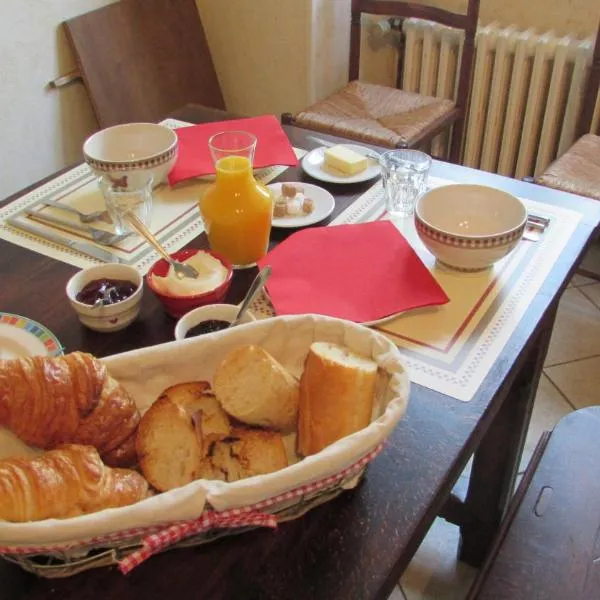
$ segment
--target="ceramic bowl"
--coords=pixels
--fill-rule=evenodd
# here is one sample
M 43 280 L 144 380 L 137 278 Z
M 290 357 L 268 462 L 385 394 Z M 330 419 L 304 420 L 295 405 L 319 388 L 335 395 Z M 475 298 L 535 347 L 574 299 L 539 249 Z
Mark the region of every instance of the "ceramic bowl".
M 174 131 L 165 126 L 151 123 L 132 123 L 113 126 L 94 133 L 84 142 L 83 153 L 86 162 L 98 177 L 108 178 L 114 183 L 123 188 L 136 188 L 143 187 L 151 174 L 154 187 L 164 181 L 175 163 L 178 151 L 178 138 Z
M 166 276 L 170 265 L 163 258 L 156 262 L 150 269 L 146 277 L 146 282 L 148 286 L 154 293 L 162 304 L 165 311 L 173 317 L 178 318 L 182 316 L 195 308 L 209 304 L 215 304 L 221 302 L 225 296 L 230 286 L 233 271 L 232 264 L 217 253 L 208 250 L 186 249 L 170 254 L 176 260 L 183 261 L 199 252 L 207 252 L 219 260 L 226 267 L 228 272 L 225 281 L 218 287 L 208 292 L 189 296 L 179 296 L 167 294 L 158 289 L 153 279 L 154 274 L 160 277 Z
M 479 271 L 487 268 L 510 253 L 521 239 L 527 221 L 527 210 L 520 200 L 508 193 L 486 186 L 463 184 L 457 184 L 440 187 L 430 190 L 417 199 L 415 210 L 415 225 L 418 234 L 423 243 L 441 264 L 462 271 Z
M 133 322 L 139 314 L 143 292 L 143 277 L 136 269 L 130 266 L 114 263 L 110 263 L 83 269 L 72 277 L 66 285 L 66 293 L 71 305 L 77 314 L 82 324 L 93 330 L 101 332 L 114 332 L 123 329 Z M 76 300 L 76 295 L 91 281 L 104 278 L 126 280 L 133 282 L 138 287 L 131 297 L 119 302 L 96 308 Z
M 203 321 L 212 320 L 233 321 L 239 310 L 240 306 L 231 304 L 212 304 L 199 307 L 189 312 L 178 321 L 175 328 L 174 335 L 176 340 L 180 340 L 185 338 L 188 331 Z M 257 319 L 248 309 L 241 320 L 240 324 L 253 322 Z

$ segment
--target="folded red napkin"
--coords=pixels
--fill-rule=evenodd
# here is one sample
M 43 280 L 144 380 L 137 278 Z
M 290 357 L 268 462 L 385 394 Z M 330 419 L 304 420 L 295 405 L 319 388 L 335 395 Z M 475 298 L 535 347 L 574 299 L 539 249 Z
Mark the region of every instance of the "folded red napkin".
M 208 146 L 208 141 L 212 135 L 224 131 L 240 130 L 252 133 L 257 137 L 257 143 L 254 159 L 254 168 L 260 168 L 276 165 L 296 166 L 298 161 L 288 138 L 276 117 L 271 115 L 257 117 L 207 123 L 186 127 L 182 127 L 175 130 L 179 141 L 179 149 L 177 161 L 169 175 L 169 183 L 173 185 L 181 181 L 198 176 L 215 173 L 214 166 Z
M 369 322 L 414 308 L 447 303 L 449 298 L 396 227 L 389 220 L 368 223 L 304 229 L 290 236 L 260 261 L 259 266 L 271 265 L 272 273 L 266 286 L 277 315 L 315 313 L 360 322 Z

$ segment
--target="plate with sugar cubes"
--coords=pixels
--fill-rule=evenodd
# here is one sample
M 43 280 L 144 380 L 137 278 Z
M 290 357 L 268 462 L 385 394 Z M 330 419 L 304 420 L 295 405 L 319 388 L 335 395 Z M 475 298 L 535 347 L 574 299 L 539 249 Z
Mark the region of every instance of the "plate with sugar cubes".
M 338 144 L 330 147 L 319 147 L 306 154 L 302 160 L 302 169 L 313 178 L 330 183 L 356 183 L 366 181 L 379 176 L 381 172 L 379 161 L 373 157 L 370 148 L 354 144 Z
M 273 227 L 290 228 L 295 228 L 307 226 L 323 220 L 332 213 L 335 205 L 334 197 L 326 190 L 318 186 L 302 182 L 284 182 L 267 185 L 273 195 L 273 206 L 274 206 L 272 223 Z

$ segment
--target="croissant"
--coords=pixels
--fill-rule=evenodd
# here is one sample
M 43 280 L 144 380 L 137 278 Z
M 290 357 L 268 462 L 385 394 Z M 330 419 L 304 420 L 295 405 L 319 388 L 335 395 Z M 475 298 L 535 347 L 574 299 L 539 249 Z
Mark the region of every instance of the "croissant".
M 10 429 L 25 443 L 45 449 L 52 449 L 66 443 L 90 445 L 96 448 L 105 462 L 113 466 L 129 466 L 135 463 L 135 432 L 140 419 L 140 414 L 134 401 L 123 387 L 111 377 L 103 363 L 88 353 L 75 352 L 61 357 L 33 357 L 8 360 L 0 360 L 0 424 Z
M 138 472 L 127 469 L 115 469 L 105 466 L 95 448 L 73 444 L 64 446 L 32 458 L 11 458 L 0 461 L 0 519 L 15 522 L 35 521 L 50 518 L 66 518 L 110 508 L 130 505 L 148 496 L 148 483 Z

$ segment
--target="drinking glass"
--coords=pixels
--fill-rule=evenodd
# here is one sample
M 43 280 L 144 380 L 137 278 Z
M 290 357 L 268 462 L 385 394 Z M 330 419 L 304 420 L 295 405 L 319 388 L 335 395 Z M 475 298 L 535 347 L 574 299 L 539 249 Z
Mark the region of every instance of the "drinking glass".
M 428 175 L 431 164 L 431 157 L 421 151 L 400 149 L 388 151 L 382 154 L 380 161 L 381 165 L 383 184 L 386 201 L 386 210 L 391 217 L 405 218 L 413 215 L 416 199 L 426 191 Z
M 122 234 L 133 230 L 125 218 L 128 213 L 134 213 L 146 227 L 150 227 L 152 211 L 152 185 L 153 179 L 151 174 L 147 173 L 142 176 L 138 173 L 136 177 L 123 176 L 119 178 L 114 175 L 107 175 L 100 178 L 99 184 L 103 194 L 108 212 L 114 224 L 117 233 Z
M 199 206 L 211 249 L 219 253 L 230 261 L 235 268 L 247 268 L 255 265 L 267 252 L 272 220 L 273 204 L 272 195 L 268 189 L 254 178 L 252 166 L 257 139 L 251 133 L 240 131 L 229 131 L 216 134 L 209 139 L 209 148 L 215 165 L 216 177 L 215 181 L 204 193 L 199 202 Z

